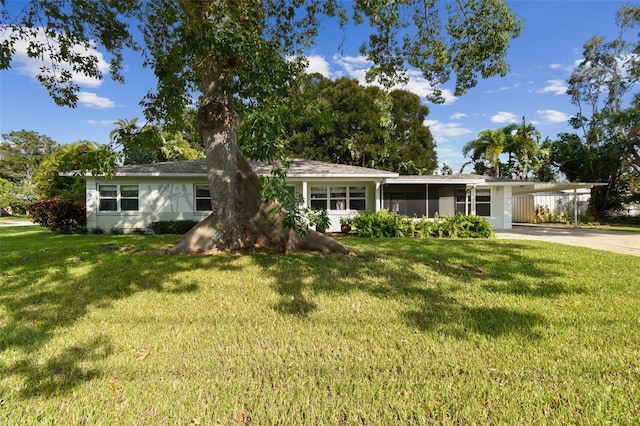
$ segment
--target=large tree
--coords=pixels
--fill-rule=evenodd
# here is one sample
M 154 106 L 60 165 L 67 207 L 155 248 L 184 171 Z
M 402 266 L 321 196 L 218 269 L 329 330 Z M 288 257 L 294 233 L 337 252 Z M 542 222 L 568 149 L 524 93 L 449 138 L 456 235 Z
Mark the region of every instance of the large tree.
M 4 178 L 17 184 L 30 181 L 32 177 L 36 172 L 41 162 L 56 149 L 57 143 L 49 137 L 33 131 L 21 130 L 2 134 L 2 139 L 0 142 L 0 178 Z
M 313 74 L 304 78 L 299 102 L 302 113 L 291 117 L 287 124 L 286 149 L 288 154 L 301 158 L 389 170 L 405 174 L 430 174 L 437 166 L 435 147 L 431 133 L 424 123 L 428 110 L 417 95 L 404 90 L 394 90 L 388 93 L 377 87 L 360 85 L 357 80 L 344 77 L 332 81 L 318 74 Z
M 560 135 L 552 150 L 554 161 L 569 179 L 580 179 L 608 183 L 605 187 L 592 188 L 591 211 L 595 217 L 604 218 L 610 210 L 618 210 L 634 190 L 628 184 L 635 181 L 640 170 L 640 146 L 637 136 L 637 114 L 638 104 L 635 100 L 630 107 L 624 107 L 640 79 L 640 43 L 635 33 L 630 37 L 626 34 L 640 25 L 640 7 L 626 5 L 618 11 L 616 19 L 620 31 L 617 37 L 609 42 L 603 36 L 595 36 L 585 43 L 582 60 L 570 76 L 568 93 L 579 112 L 571 119 L 571 123 L 581 136 Z
M 140 48 L 145 58 L 145 65 L 152 68 L 158 80 L 157 90 L 149 93 L 144 103 L 148 120 L 162 119 L 176 126 L 181 126 L 184 108 L 197 96 L 198 126 L 206 149 L 213 213 L 182 238 L 175 250 L 191 252 L 233 249 L 255 245 L 293 249 L 301 247 L 325 250 L 346 251 L 341 245 L 310 232 L 304 239 L 282 228 L 261 201 L 259 180 L 238 148 L 237 135 L 238 128 L 237 101 L 248 102 L 263 106 L 274 106 L 289 96 L 294 80 L 305 69 L 304 50 L 314 42 L 324 18 L 335 18 L 340 26 L 367 24 L 369 37 L 361 46 L 361 54 L 374 63 L 367 76 L 389 87 L 406 78 L 406 67 L 418 68 L 435 89 L 433 99 L 440 100 L 438 88 L 455 74 L 455 95 L 462 95 L 476 84 L 478 79 L 507 73 L 505 54 L 510 40 L 520 32 L 521 24 L 501 0 L 459 0 L 452 2 L 401 1 L 397 2 L 358 0 L 343 3 L 335 0 L 233 0 L 157 0 L 150 2 L 131 0 L 108 2 L 100 0 L 42 0 L 29 2 L 20 14 L 14 16 L 3 6 L 1 24 L 10 26 L 13 32 L 0 43 L 0 70 L 10 67 L 16 40 L 25 39 L 29 41 L 28 55 L 52 57 L 52 67 L 43 69 L 40 80 L 59 104 L 76 105 L 78 87 L 73 80 L 73 73 L 59 64 L 66 61 L 72 64 L 74 71 L 97 77 L 101 76 L 95 56 L 91 54 L 95 40 L 111 55 L 111 72 L 117 79 L 122 65 L 122 50 L 128 46 Z M 278 150 L 271 149 L 278 132 L 265 131 L 264 150 L 253 150 L 261 160 L 276 160 Z M 144 42 L 137 47 L 128 27 L 132 17 L 139 20 Z M 278 124 L 278 120 L 261 120 L 268 124 Z

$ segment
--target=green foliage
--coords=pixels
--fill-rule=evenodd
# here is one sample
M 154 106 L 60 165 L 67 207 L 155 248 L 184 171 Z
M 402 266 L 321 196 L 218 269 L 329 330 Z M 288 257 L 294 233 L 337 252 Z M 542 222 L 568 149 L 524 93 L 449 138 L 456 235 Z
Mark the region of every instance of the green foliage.
M 490 238 L 493 234 L 492 225 L 484 218 L 471 215 L 460 215 L 430 219 L 424 217 L 420 220 L 383 209 L 377 212 L 366 212 L 357 214 L 351 221 L 352 230 L 351 234 L 361 237 L 376 238 L 401 237 L 415 237 L 424 238 L 428 237 L 473 238 Z
M 2 141 L 0 144 L 0 177 L 17 184 L 30 181 L 32 177 L 36 172 L 41 162 L 48 156 L 52 154 L 57 145 L 55 141 L 49 137 L 33 131 L 21 130 L 11 132 L 6 134 L 2 134 Z
M 291 115 L 287 123 L 286 137 L 288 154 L 294 157 L 389 170 L 404 174 L 429 174 L 437 167 L 435 144 L 428 128 L 423 125 L 429 108 L 421 104 L 419 96 L 403 90 L 395 90 L 387 94 L 376 86 L 363 87 L 356 79 L 342 78 L 332 81 L 316 73 L 301 79 L 298 111 L 304 112 Z
M 0 208 L 6 208 L 8 207 L 12 209 L 14 213 L 26 213 L 26 205 L 36 200 L 34 188 L 27 182 L 15 183 L 5 179 L 0 178 Z
M 307 216 L 310 226 L 315 226 L 317 230 L 323 232 L 330 228 L 331 222 L 326 209 L 311 209 L 307 211 Z
M 111 145 L 113 150 L 121 150 L 124 164 L 142 164 L 173 161 L 191 160 L 205 157 L 202 148 L 199 144 L 191 145 L 181 132 L 167 132 L 154 125 L 146 124 L 140 128 L 137 124 L 137 117 L 131 120 L 123 119 L 118 120 L 114 123 L 117 127 L 110 132 Z
M 640 25 L 640 6 L 625 5 L 618 11 L 616 19 L 619 29 L 618 37 L 610 42 L 601 36 L 594 36 L 584 44 L 583 59 L 570 75 L 568 92 L 579 112 L 569 121 L 579 134 L 561 134 L 551 148 L 551 157 L 555 165 L 571 180 L 582 180 L 608 183 L 605 188 L 593 188 L 590 204 L 591 215 L 604 220 L 609 212 L 622 210 L 623 204 L 636 198 L 640 188 L 637 184 L 640 173 L 640 141 L 638 137 L 640 102 L 636 93 L 628 109 L 623 107 L 640 80 L 640 59 L 637 54 L 640 44 L 637 37 L 627 35 Z
M 158 221 L 154 222 L 149 225 L 149 229 L 155 234 L 179 234 L 181 235 L 186 233 L 199 222 L 192 220 L 173 220 L 171 221 Z
M 39 200 L 27 206 L 33 221 L 53 231 L 68 233 L 72 232 L 75 227 L 86 225 L 86 207 L 85 203 L 74 200 L 57 198 L 57 199 Z
M 86 173 L 111 175 L 115 170 L 119 155 L 108 146 L 89 141 L 79 141 L 72 144 L 59 145 L 53 153 L 42 162 L 33 180 L 40 198 L 49 199 L 58 197 L 80 201 L 85 201 L 85 184 L 82 178 Z M 67 176 L 60 176 L 63 172 L 67 172 Z

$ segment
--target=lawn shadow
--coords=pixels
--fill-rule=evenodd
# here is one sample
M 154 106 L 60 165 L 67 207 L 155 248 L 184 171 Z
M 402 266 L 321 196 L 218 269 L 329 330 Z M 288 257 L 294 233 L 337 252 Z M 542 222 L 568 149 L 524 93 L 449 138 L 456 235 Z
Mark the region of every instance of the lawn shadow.
M 545 324 L 545 318 L 538 313 L 522 309 L 499 306 L 469 306 L 456 297 L 462 286 L 470 286 L 478 293 L 500 292 L 532 298 L 553 297 L 575 293 L 575 289 L 556 281 L 561 263 L 548 259 L 543 263 L 533 257 L 529 246 L 516 243 L 500 243 L 496 241 L 387 239 L 374 240 L 347 239 L 355 248 L 356 255 L 349 256 L 306 254 L 301 253 L 288 256 L 254 256 L 254 260 L 274 279 L 273 289 L 281 297 L 274 309 L 283 314 L 292 314 L 304 319 L 319 307 L 313 296 L 320 293 L 339 295 L 363 292 L 378 298 L 392 298 L 402 301 L 406 307 L 401 319 L 421 331 L 436 331 L 460 338 L 476 334 L 492 337 L 508 334 L 518 334 L 530 339 L 539 337 L 538 329 Z
M 158 242 L 151 236 L 128 236 L 94 235 L 74 236 L 55 234 L 40 228 L 11 233 L 9 228 L 3 228 L 0 252 L 0 353 L 11 351 L 13 361 L 0 366 L 0 375 L 21 377 L 25 385 L 18 396 L 28 398 L 35 395 L 67 392 L 81 383 L 101 376 L 102 372 L 95 366 L 112 353 L 113 346 L 108 337 L 103 335 L 77 342 L 70 342 L 55 350 L 55 355 L 43 355 L 43 348 L 62 331 L 80 321 L 93 308 L 105 308 L 117 301 L 148 291 L 171 295 L 177 295 L 198 291 L 198 281 L 186 282 L 175 279 L 177 274 L 199 268 L 227 270 L 238 268 L 230 257 L 169 256 L 157 250 Z

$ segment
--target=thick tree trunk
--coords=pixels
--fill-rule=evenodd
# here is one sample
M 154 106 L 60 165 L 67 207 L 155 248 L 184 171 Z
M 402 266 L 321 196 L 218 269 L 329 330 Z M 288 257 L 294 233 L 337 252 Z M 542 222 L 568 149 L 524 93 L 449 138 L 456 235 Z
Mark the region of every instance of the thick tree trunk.
M 275 216 L 269 214 L 273 207 L 261 204 L 260 184 L 257 176 L 238 148 L 237 139 L 238 120 L 230 102 L 218 102 L 200 108 L 198 119 L 201 133 L 206 145 L 209 187 L 212 200 L 212 213 L 180 239 L 172 251 L 180 253 L 208 253 L 224 251 L 235 251 L 251 247 L 272 249 L 288 253 L 298 250 L 308 250 L 326 253 L 349 253 L 349 249 L 329 236 L 310 230 L 304 237 L 282 226 L 283 211 Z

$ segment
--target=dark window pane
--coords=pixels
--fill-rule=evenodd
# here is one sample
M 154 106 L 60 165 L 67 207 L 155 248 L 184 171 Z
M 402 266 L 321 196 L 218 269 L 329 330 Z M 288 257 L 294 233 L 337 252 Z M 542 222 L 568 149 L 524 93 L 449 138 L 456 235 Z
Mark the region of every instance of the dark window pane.
M 311 198 L 314 199 L 322 198 L 326 199 L 327 197 L 327 187 L 312 187 L 311 190 Z
M 201 198 L 210 198 L 210 192 L 208 186 L 204 185 L 196 185 L 196 197 Z
M 138 186 L 136 185 L 122 185 L 121 188 L 121 197 L 130 198 L 137 198 L 138 196 Z
M 99 209 L 101 211 L 117 211 L 117 203 L 116 199 L 102 199 L 100 200 Z
M 330 192 L 330 197 L 333 198 L 346 198 L 346 187 L 331 187 Z
M 101 197 L 108 198 L 116 198 L 117 196 L 117 187 L 114 185 L 100 185 L 99 189 L 100 195 Z
M 212 210 L 211 199 L 209 198 L 200 198 L 196 200 L 196 211 L 210 211 Z
M 326 209 L 327 207 L 327 200 L 316 199 L 312 199 L 311 202 L 311 207 L 321 209 Z
M 330 205 L 332 210 L 346 210 L 346 200 L 344 199 L 331 199 Z
M 365 198 L 366 196 L 366 191 L 365 187 L 350 187 L 349 190 L 349 194 L 351 198 Z
M 476 215 L 479 216 L 483 216 L 487 217 L 491 216 L 491 205 L 489 204 L 476 204 Z
M 121 199 L 121 210 L 124 211 L 137 211 L 138 209 L 138 199 Z
M 350 202 L 350 206 L 349 208 L 353 210 L 365 210 L 366 208 L 366 204 L 365 200 L 357 200 L 351 199 Z

